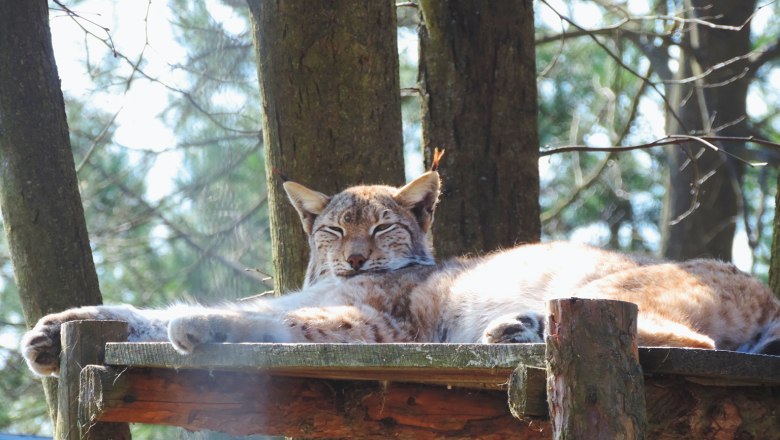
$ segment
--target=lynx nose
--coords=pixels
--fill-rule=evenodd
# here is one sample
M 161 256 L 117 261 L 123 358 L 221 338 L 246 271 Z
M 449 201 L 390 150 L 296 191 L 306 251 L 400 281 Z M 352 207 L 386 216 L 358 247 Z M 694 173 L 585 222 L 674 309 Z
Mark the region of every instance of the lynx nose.
M 347 260 L 351 267 L 355 270 L 359 270 L 363 265 L 366 261 L 366 257 L 360 254 L 351 254 L 347 259 Z

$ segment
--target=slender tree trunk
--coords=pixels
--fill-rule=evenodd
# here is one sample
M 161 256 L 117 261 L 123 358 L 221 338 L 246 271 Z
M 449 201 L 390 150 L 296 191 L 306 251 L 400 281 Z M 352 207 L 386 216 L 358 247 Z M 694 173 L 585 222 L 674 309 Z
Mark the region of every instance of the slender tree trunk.
M 692 163 L 690 157 L 695 156 L 705 147 L 697 143 L 689 143 L 686 150 L 677 147 L 669 152 L 669 188 L 662 218 L 662 250 L 664 257 L 678 260 L 706 256 L 731 261 L 733 239 L 740 210 L 738 192 L 743 173 L 743 166 L 721 153 L 706 151 Z M 691 48 L 682 54 L 677 79 L 696 78 L 700 79 L 670 86 L 670 101 L 677 117 L 667 111 L 667 132 L 687 134 L 716 134 L 726 136 L 747 136 L 746 107 L 747 90 L 752 77 L 747 71 L 747 59 L 727 64 L 708 73 L 709 69 L 726 61 L 736 59 L 750 52 L 751 46 L 749 25 L 739 31 L 689 24 L 689 31 L 684 34 L 683 46 Z M 686 8 L 689 18 L 697 18 L 723 25 L 742 26 L 755 10 L 756 0 L 748 0 L 736 2 L 728 0 L 691 0 Z M 738 155 L 744 150 L 744 145 L 731 143 L 719 146 Z
M 263 113 L 263 137 L 265 148 L 277 292 L 300 287 L 307 262 L 308 247 L 297 215 L 287 201 L 280 180 L 271 173 L 274 168 L 294 179 L 330 194 L 359 182 L 401 185 L 404 178 L 395 6 L 393 1 L 368 1 L 308 2 L 294 1 L 284 2 L 249 0 L 253 21 Z
M 768 277 L 769 275 L 769 286 L 775 294 L 776 296 L 780 297 L 780 209 L 776 208 L 780 206 L 780 177 L 779 175 L 777 185 L 778 190 L 777 192 L 775 202 L 775 213 L 773 227 L 773 237 L 771 247 L 771 256 Z
M 533 7 L 531 1 L 421 0 L 420 51 L 419 85 L 422 95 L 423 139 L 427 162 L 430 163 L 433 146 L 446 149 L 441 170 L 443 177 L 443 201 L 437 210 L 433 236 L 438 255 L 444 257 L 471 252 L 483 252 L 524 242 L 538 242 L 540 235 L 536 72 L 535 68 Z
M 101 297 L 89 243 L 70 144 L 62 93 L 51 44 L 47 2 L 43 0 L 0 0 L 0 179 L 0 203 L 16 281 L 27 323 L 32 326 L 42 315 L 71 307 L 101 303 Z M 47 396 L 54 415 L 57 405 L 51 388 L 47 386 Z

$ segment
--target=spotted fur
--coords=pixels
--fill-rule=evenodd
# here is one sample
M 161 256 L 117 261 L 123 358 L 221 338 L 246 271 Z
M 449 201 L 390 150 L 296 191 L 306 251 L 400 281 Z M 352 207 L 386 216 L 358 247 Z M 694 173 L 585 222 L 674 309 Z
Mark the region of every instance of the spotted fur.
M 622 254 L 565 242 L 525 245 L 476 258 L 464 258 L 435 263 L 428 235 L 439 193 L 439 176 L 432 170 L 401 189 L 385 186 L 355 186 L 331 197 L 290 181 L 283 184 L 308 236 L 311 252 L 304 289 L 278 298 L 264 298 L 216 307 L 178 305 L 162 310 L 143 310 L 125 305 L 76 308 L 44 317 L 23 338 L 22 351 L 32 371 L 42 375 L 57 375 L 60 324 L 75 319 L 119 319 L 129 321 L 133 341 L 170 341 L 181 353 L 191 353 L 199 344 L 217 342 L 329 342 L 352 343 L 399 342 L 537 342 L 542 340 L 546 299 L 561 297 L 603 298 L 630 301 L 639 305 L 638 333 L 640 345 L 713 348 L 780 355 L 780 303 L 766 286 L 727 263 L 704 259 L 675 263 Z

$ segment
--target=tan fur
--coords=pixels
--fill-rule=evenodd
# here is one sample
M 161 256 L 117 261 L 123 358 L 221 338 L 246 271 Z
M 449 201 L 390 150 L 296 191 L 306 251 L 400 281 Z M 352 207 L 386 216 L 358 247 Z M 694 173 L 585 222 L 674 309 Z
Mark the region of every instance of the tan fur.
M 22 351 L 31 369 L 39 374 L 56 374 L 60 323 L 75 319 L 122 319 L 130 322 L 132 341 L 170 340 L 176 349 L 187 354 L 204 342 L 285 342 L 540 342 L 544 328 L 545 300 L 558 297 L 606 298 L 635 302 L 639 308 L 639 345 L 711 348 L 780 354 L 780 302 L 763 284 L 727 263 L 710 260 L 698 260 L 676 263 L 617 253 L 565 242 L 525 245 L 484 256 L 434 263 L 428 235 L 439 193 L 439 175 L 433 170 L 401 188 L 382 186 L 355 186 L 331 197 L 292 182 L 284 183 L 290 199 L 300 216 L 312 250 L 304 289 L 278 298 L 257 300 L 215 308 L 177 305 L 165 310 L 141 310 L 128 306 L 100 306 L 73 309 L 43 318 L 22 340 Z

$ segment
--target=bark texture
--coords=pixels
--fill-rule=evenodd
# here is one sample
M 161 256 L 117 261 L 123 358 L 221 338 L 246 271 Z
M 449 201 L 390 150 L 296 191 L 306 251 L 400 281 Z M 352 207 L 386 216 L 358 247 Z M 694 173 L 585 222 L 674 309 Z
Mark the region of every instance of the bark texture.
M 48 18 L 47 2 L 43 0 L 18 1 L 0 0 L 0 197 L 5 231 L 26 321 L 31 326 L 43 315 L 76 306 L 100 304 L 101 297 L 89 243 L 70 144 L 62 93 L 53 53 Z M 55 387 L 50 380 L 47 392 L 51 408 L 56 408 L 53 398 Z
M 307 261 L 308 249 L 298 216 L 288 202 L 279 178 L 271 172 L 275 168 L 292 179 L 328 194 L 361 182 L 400 185 L 404 180 L 404 175 L 395 7 L 393 1 L 285 2 L 249 0 L 253 21 L 263 115 L 263 138 L 266 157 L 270 213 L 277 291 L 287 291 L 301 286 Z
M 684 34 L 682 46 L 690 49 L 682 52 L 676 79 L 700 78 L 668 86 L 669 100 L 677 117 L 667 110 L 667 134 L 716 134 L 724 136 L 749 136 L 746 115 L 746 100 L 748 87 L 755 72 L 750 71 L 748 58 L 743 56 L 751 51 L 750 26 L 738 31 L 692 24 Z M 741 208 L 738 201 L 738 189 L 743 173 L 743 166 L 723 154 L 707 150 L 691 164 L 689 160 L 704 148 L 700 143 L 689 143 L 684 149 L 676 148 L 669 151 L 669 186 L 662 219 L 662 252 L 665 258 L 680 260 L 707 256 L 730 261 L 737 219 Z M 736 2 L 728 0 L 691 0 L 685 4 L 687 17 L 729 26 L 742 26 L 749 18 L 756 8 L 756 0 L 749 0 Z M 745 145 L 730 143 L 719 146 L 737 155 L 744 151 Z M 708 73 L 708 70 L 728 60 L 733 61 Z M 700 186 L 697 194 L 693 190 L 696 185 Z
M 770 265 L 768 273 L 769 278 L 768 282 L 769 286 L 775 294 L 776 296 L 780 297 L 780 210 L 776 209 L 774 218 L 773 229 L 773 237 L 771 247 L 771 254 Z M 780 206 L 780 175 L 777 183 L 778 191 L 776 195 L 775 205 L 776 207 Z
M 548 301 L 547 366 L 547 389 L 550 415 L 554 439 L 644 439 L 647 427 L 643 374 L 639 361 L 637 342 L 637 308 L 635 304 L 619 301 L 597 300 L 586 300 L 574 298 Z
M 443 178 L 443 201 L 437 210 L 434 226 L 434 244 L 440 257 L 488 251 L 521 243 L 538 241 L 540 236 L 536 73 L 535 69 L 533 8 L 531 1 L 491 1 L 459 0 L 449 1 L 421 0 L 419 84 L 422 95 L 423 138 L 426 161 L 429 165 L 434 146 L 447 150 L 440 168 Z

